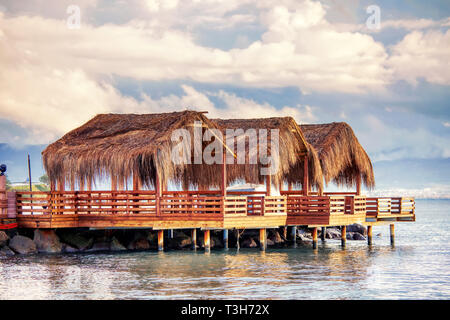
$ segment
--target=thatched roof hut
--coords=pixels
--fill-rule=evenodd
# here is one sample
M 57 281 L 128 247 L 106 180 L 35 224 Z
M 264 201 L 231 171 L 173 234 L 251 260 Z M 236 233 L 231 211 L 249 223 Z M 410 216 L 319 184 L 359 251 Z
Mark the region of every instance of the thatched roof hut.
M 359 142 L 350 126 L 344 122 L 334 122 L 326 124 L 317 124 L 299 125 L 306 139 L 316 150 L 320 159 L 323 174 L 326 184 L 333 180 L 337 185 L 350 187 L 355 185 L 359 177 L 364 184 L 369 188 L 373 188 L 375 184 L 374 174 L 372 164 L 369 157 Z
M 248 129 L 279 129 L 279 155 L 281 160 L 278 172 L 272 176 L 272 182 L 277 186 L 281 183 L 285 182 L 295 184 L 300 184 L 303 182 L 304 158 L 306 156 L 308 160 L 308 173 L 309 185 L 321 191 L 323 187 L 323 178 L 320 164 L 316 151 L 307 143 L 299 126 L 292 117 L 271 117 L 273 118 L 250 119 L 213 119 L 223 130 L 228 129 L 243 129 L 244 132 Z M 259 175 L 259 181 L 250 181 L 249 176 L 255 176 L 247 171 L 254 170 L 250 165 L 243 168 L 239 166 L 234 166 L 231 170 L 235 171 L 233 175 L 239 178 L 239 173 L 243 174 L 240 178 L 252 183 L 264 183 L 264 177 Z M 268 134 L 268 144 L 271 145 L 271 136 Z M 246 135 L 244 134 L 238 137 L 240 139 L 246 139 Z M 246 143 L 248 146 L 248 138 Z
M 201 121 L 204 128 L 220 130 L 230 127 L 231 121 L 224 127 L 222 122 L 209 120 L 203 113 L 192 111 L 155 114 L 102 114 L 98 115 L 80 127 L 71 131 L 55 142 L 49 145 L 43 152 L 43 163 L 51 182 L 64 181 L 73 185 L 89 185 L 97 179 L 113 176 L 119 181 L 128 181 L 135 176 L 143 185 L 155 186 L 155 175 L 157 171 L 163 185 L 171 181 L 182 184 L 183 188 L 196 187 L 203 189 L 210 187 L 217 187 L 221 186 L 222 164 L 196 164 L 192 161 L 186 164 L 175 164 L 171 157 L 174 145 L 178 143 L 172 141 L 172 132 L 177 129 L 186 129 L 193 138 L 194 122 Z M 322 178 L 318 158 L 305 141 L 298 126 L 292 118 L 270 118 L 268 119 L 256 119 L 250 124 L 249 120 L 234 123 L 243 129 L 250 128 L 280 129 L 280 169 L 274 176 L 273 183 L 285 180 L 297 182 L 302 181 L 302 171 L 292 169 L 302 161 L 300 156 L 308 154 L 311 162 L 311 185 L 321 188 Z M 251 183 L 262 183 L 264 179 L 259 170 L 266 165 L 259 163 L 255 165 L 243 165 L 231 164 L 227 165 L 227 180 L 228 184 L 241 179 Z M 191 158 L 193 158 L 195 151 L 193 142 L 191 146 Z M 203 142 L 203 149 L 209 142 Z M 270 134 L 268 144 L 270 150 Z
M 155 114 L 99 114 L 80 127 L 71 131 L 55 142 L 49 145 L 43 152 L 43 162 L 49 178 L 53 183 L 63 180 L 72 183 L 77 182 L 81 185 L 89 184 L 99 178 L 113 176 L 119 181 L 129 181 L 135 174 L 144 185 L 155 186 L 155 173 L 157 171 L 163 183 L 171 179 L 177 182 L 184 183 L 188 181 L 198 185 L 209 185 L 220 177 L 217 166 L 203 166 L 193 165 L 189 167 L 174 164 L 171 160 L 171 152 L 173 145 L 171 138 L 172 131 L 181 128 L 189 130 L 192 134 L 194 121 L 200 121 L 209 128 L 216 128 L 216 124 L 212 122 L 199 112 L 189 111 Z

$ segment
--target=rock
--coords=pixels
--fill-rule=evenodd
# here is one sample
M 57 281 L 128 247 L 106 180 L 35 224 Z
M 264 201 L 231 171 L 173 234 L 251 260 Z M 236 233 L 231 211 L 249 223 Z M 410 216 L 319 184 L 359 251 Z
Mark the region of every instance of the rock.
M 270 240 L 274 242 L 274 244 L 279 244 L 284 243 L 284 241 L 279 233 L 279 232 L 274 230 L 268 240 L 270 239 Z
M 17 235 L 11 239 L 9 243 L 9 247 L 15 252 L 21 254 L 29 254 L 36 253 L 38 252 L 36 246 L 36 244 L 29 238 L 19 235 Z
M 132 250 L 146 250 L 150 249 L 150 246 L 148 241 L 146 236 L 146 238 L 140 238 L 133 241 L 127 246 L 127 249 Z
M 252 237 L 248 237 L 250 238 L 247 238 L 240 243 L 241 247 L 247 248 L 251 248 L 258 247 L 257 243 L 256 243 Z
M 109 251 L 110 249 L 110 244 L 109 242 L 101 241 L 102 242 L 97 242 L 93 244 L 93 246 L 89 249 L 86 250 L 86 252 L 94 252 L 105 251 Z
M 62 252 L 67 253 L 76 253 L 80 251 L 80 250 L 71 246 L 66 244 L 62 244 Z
M 9 247 L 5 246 L 0 249 L 0 256 L 6 256 L 4 257 L 11 256 L 15 255 L 14 251 L 12 251 Z
M 348 226 L 347 227 L 347 232 L 355 232 L 366 236 L 367 232 L 366 228 L 362 225 L 356 223 Z
M 77 233 L 68 232 L 62 231 L 59 235 L 61 241 L 71 246 L 80 250 L 85 250 L 89 248 L 93 245 L 95 239 L 91 238 L 87 238 Z
M 36 245 L 37 251 L 45 253 L 60 253 L 62 250 L 62 245 L 59 238 L 53 230 L 36 229 L 34 232 L 34 238 L 33 240 Z
M 110 250 L 113 251 L 123 251 L 127 250 L 126 247 L 121 244 L 117 238 L 113 237 L 111 242 L 110 245 Z
M 349 240 L 353 240 L 353 235 L 354 237 L 355 232 L 347 232 L 346 235 L 346 239 Z
M 8 235 L 3 231 L 0 231 L 0 247 L 6 246 L 9 239 Z
M 366 240 L 366 237 L 363 237 L 365 236 L 357 232 L 356 231 L 353 235 L 353 240 Z
M 178 239 L 179 243 L 179 247 L 182 248 L 191 247 L 192 245 L 192 240 L 191 238 L 186 236 L 185 238 L 180 238 Z
M 267 246 L 271 246 L 275 245 L 275 242 L 272 240 L 268 238 L 267 240 L 266 238 L 266 242 Z
M 337 239 L 341 238 L 341 233 L 338 229 L 334 228 L 327 228 L 326 231 L 326 238 L 331 239 Z
M 312 238 L 312 233 L 310 231 L 302 229 L 303 228 L 298 228 L 297 230 L 297 234 L 301 239 L 304 238 L 302 239 L 307 239 L 311 240 Z

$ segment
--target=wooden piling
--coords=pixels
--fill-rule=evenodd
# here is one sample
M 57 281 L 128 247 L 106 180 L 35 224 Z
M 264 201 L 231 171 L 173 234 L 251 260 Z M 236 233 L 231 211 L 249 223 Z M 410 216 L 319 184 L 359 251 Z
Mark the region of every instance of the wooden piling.
M 291 232 L 291 236 L 294 244 L 294 248 L 296 246 L 297 242 L 296 237 L 297 239 L 297 226 L 292 226 Z
M 196 244 L 197 242 L 197 231 L 196 229 L 192 229 L 191 231 L 192 245 L 192 249 L 195 250 L 196 250 L 197 246 Z
M 210 252 L 210 230 L 204 230 L 204 246 L 205 252 Z
M 228 229 L 224 229 L 223 232 L 223 239 L 224 249 L 228 250 L 229 246 L 228 245 Z
M 265 251 L 266 249 L 267 244 L 266 239 L 266 230 L 265 228 L 261 228 L 260 231 L 260 250 Z
M 240 234 L 239 229 L 235 229 L 236 235 L 236 247 L 239 251 L 240 247 Z
M 394 224 L 390 224 L 390 242 L 393 247 L 395 244 L 395 233 Z
M 314 227 L 312 231 L 312 237 L 313 245 L 313 249 L 317 249 L 318 240 L 318 236 L 317 227 Z
M 341 229 L 341 243 L 342 247 L 345 247 L 346 245 L 346 228 L 347 230 L 346 226 L 342 226 Z
M 163 251 L 164 249 L 164 230 L 158 230 L 158 251 Z
M 326 236 L 326 227 L 322 227 L 321 232 L 321 241 L 324 242 L 325 242 Z
M 372 244 L 372 236 L 373 232 L 372 228 L 373 228 L 372 226 L 368 226 L 367 229 L 367 235 L 368 245 L 371 246 Z

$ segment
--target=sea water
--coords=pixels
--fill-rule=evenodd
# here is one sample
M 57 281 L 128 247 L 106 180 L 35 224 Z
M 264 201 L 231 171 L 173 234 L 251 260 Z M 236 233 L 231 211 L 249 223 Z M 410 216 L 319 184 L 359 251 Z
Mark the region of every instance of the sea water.
M 396 241 L 394 248 L 389 243 L 389 225 L 373 227 L 373 244 L 370 248 L 365 241 L 347 241 L 347 248 L 341 249 L 339 240 L 328 240 L 324 243 L 319 242 L 318 250 L 312 250 L 311 244 L 301 245 L 296 248 L 270 249 L 263 253 L 257 249 L 245 249 L 213 250 L 208 254 L 202 251 L 134 252 L 99 254 L 69 254 L 18 256 L 0 259 L 0 299 L 450 299 L 450 238 L 449 234 L 450 200 L 416 200 L 416 222 L 397 223 L 395 227 Z

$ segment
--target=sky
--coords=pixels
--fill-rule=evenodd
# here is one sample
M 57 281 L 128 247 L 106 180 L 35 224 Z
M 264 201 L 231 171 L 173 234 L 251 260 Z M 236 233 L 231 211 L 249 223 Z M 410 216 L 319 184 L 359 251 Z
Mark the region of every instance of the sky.
M 344 121 L 351 125 L 373 162 L 434 159 L 450 161 L 450 1 L 406 1 L 268 0 L 174 0 L 88 1 L 0 0 L 0 143 L 17 150 L 47 145 L 100 113 L 142 113 L 167 112 L 188 109 L 208 111 L 208 117 L 241 118 L 280 116 L 292 116 L 300 123 L 321 123 Z

